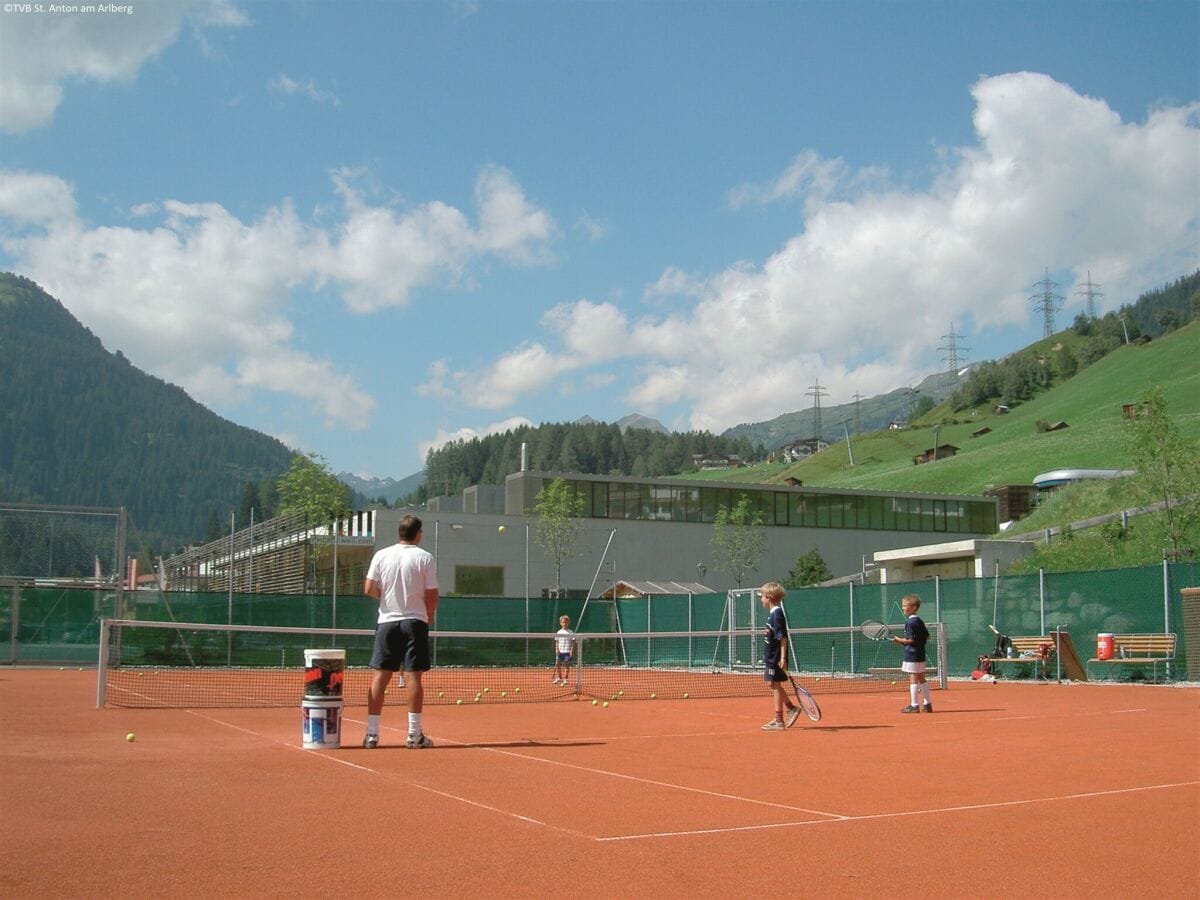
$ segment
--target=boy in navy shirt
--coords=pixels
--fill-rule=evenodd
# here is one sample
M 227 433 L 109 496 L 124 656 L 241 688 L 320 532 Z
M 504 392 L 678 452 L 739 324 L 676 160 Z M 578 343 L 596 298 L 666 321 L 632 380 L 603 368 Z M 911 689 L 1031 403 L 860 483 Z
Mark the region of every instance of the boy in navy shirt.
M 929 632 L 924 622 L 917 614 L 921 602 L 919 596 L 912 594 L 901 599 L 901 606 L 906 617 L 904 637 L 893 637 L 894 642 L 904 645 L 904 660 L 901 669 L 910 675 L 910 704 L 901 709 L 901 713 L 918 713 L 922 711 L 922 699 L 924 712 L 933 713 L 930 689 L 925 677 L 926 661 L 926 646 L 929 636 Z
M 764 679 L 771 685 L 774 699 L 774 719 L 761 726 L 763 730 L 770 731 L 782 730 L 793 725 L 798 717 L 800 710 L 789 698 L 783 686 L 788 680 L 788 665 L 789 635 L 786 618 L 781 603 L 785 595 L 785 589 L 777 582 L 769 582 L 760 589 L 762 606 L 768 610 L 764 649 Z M 784 713 L 786 708 L 786 724 Z

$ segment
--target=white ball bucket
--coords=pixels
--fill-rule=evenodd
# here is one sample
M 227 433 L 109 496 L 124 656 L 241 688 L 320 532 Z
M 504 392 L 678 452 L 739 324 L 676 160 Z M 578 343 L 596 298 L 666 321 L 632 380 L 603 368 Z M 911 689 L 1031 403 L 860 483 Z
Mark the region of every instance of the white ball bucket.
M 321 699 L 305 698 L 301 702 L 302 716 L 302 737 L 304 749 L 340 749 L 340 731 L 343 702 L 340 698 L 325 698 Z

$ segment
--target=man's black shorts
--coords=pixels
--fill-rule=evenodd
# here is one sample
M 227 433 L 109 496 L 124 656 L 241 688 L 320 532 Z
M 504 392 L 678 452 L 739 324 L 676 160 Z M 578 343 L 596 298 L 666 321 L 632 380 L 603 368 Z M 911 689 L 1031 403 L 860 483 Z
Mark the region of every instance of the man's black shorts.
M 373 653 L 370 663 L 371 668 L 391 671 L 427 671 L 431 668 L 428 635 L 429 627 L 427 623 L 416 619 L 406 619 L 377 624 Z

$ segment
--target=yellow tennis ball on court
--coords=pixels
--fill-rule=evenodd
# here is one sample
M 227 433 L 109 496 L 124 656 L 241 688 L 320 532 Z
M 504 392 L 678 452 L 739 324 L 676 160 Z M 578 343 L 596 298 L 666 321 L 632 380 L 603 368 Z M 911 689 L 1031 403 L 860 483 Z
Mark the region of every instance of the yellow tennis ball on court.
M 656 699 L 656 693 L 651 693 L 650 696 L 651 699 Z
M 485 687 L 482 689 L 482 693 L 486 694 L 490 691 L 490 687 Z
M 593 706 L 597 706 L 599 701 L 595 699 L 594 698 L 591 702 Z
M 127 742 L 134 742 L 136 739 L 136 735 L 132 732 L 127 733 L 125 738 Z
M 687 699 L 689 698 L 689 694 L 685 692 L 683 695 L 683 699 Z
M 618 696 L 623 696 L 624 692 L 623 690 L 620 690 L 616 693 L 618 693 Z
M 461 698 L 456 700 L 456 705 L 462 705 L 463 701 Z
M 609 703 L 610 702 L 606 701 L 603 704 L 604 709 L 609 707 Z
M 498 528 L 498 532 L 502 534 L 503 533 L 505 532 L 506 528 L 504 525 L 499 525 Z
M 514 689 L 514 694 L 520 692 L 520 687 L 518 687 Z
M 892 680 L 891 683 L 892 685 L 896 685 L 897 683 L 897 681 L 896 680 Z
M 502 691 L 500 695 L 502 698 L 506 698 L 507 696 L 507 691 Z

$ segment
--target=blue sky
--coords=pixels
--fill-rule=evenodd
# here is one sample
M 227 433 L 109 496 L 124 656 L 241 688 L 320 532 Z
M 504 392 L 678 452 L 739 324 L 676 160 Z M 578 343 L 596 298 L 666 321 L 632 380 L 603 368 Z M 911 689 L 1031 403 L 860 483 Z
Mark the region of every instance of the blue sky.
M 322 456 L 334 470 L 400 478 L 419 469 L 429 447 L 522 424 L 647 414 L 676 429 L 722 429 L 808 407 L 817 380 L 831 405 L 905 386 L 944 367 L 945 336 L 953 330 L 966 360 L 994 359 L 1041 336 L 1043 323 L 1030 299 L 1047 269 L 1063 300 L 1060 328 L 1084 308 L 1083 280 L 1099 285 L 1102 312 L 1200 267 L 1200 2 L 695 2 L 130 2 L 110 10 L 50 12 L 50 4 L 5 3 L 0 14 L 0 266 L 37 280 L 107 345 L 224 416 Z

